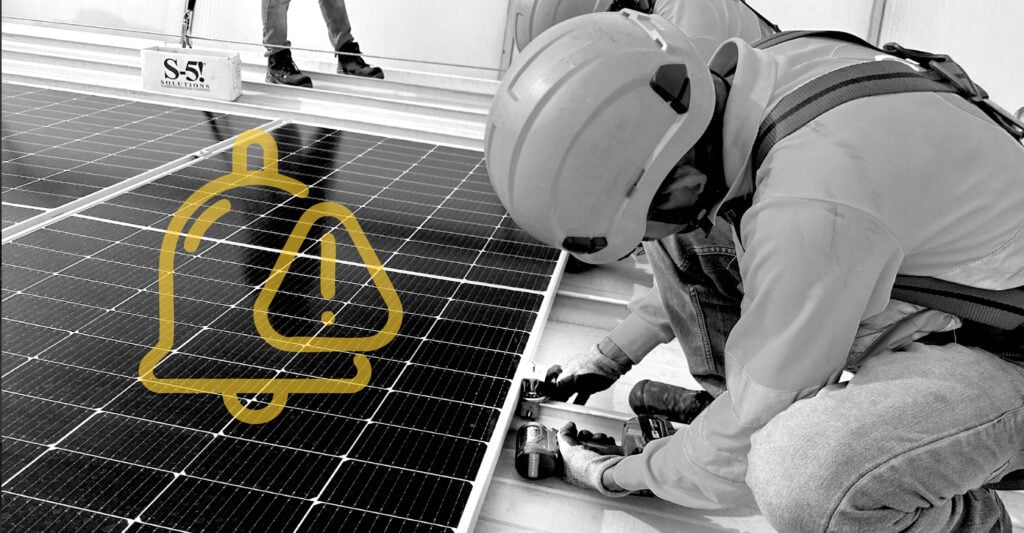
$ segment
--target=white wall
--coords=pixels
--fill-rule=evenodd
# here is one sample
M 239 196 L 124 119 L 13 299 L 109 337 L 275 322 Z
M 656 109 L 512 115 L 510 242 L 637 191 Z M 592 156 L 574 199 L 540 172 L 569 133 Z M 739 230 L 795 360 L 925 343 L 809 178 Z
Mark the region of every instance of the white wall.
M 25 18 L 39 21 L 64 23 L 103 27 L 124 30 L 174 35 L 179 35 L 184 11 L 185 0 L 167 0 L 158 2 L 133 0 L 5 0 L 2 3 L 2 16 L 7 17 Z
M 868 39 L 874 0 L 747 0 L 750 5 L 785 30 L 818 29 L 832 29 L 848 32 Z
M 374 57 L 373 62 L 384 67 L 429 71 L 496 79 L 502 54 L 508 5 L 506 0 L 347 0 L 347 5 L 354 38 L 359 42 L 363 53 Z M 198 0 L 192 35 L 260 44 L 262 30 L 259 0 Z M 323 58 L 330 59 L 331 46 L 317 1 L 292 1 L 289 13 L 289 38 L 295 48 L 323 51 Z M 310 57 L 309 52 L 295 52 Z

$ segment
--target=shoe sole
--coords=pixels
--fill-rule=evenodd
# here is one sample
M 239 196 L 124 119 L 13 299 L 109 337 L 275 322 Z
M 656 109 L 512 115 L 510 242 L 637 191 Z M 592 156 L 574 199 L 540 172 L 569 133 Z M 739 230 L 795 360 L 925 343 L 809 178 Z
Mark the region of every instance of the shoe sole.
M 375 79 L 384 79 L 384 72 L 378 69 L 378 71 L 371 75 L 362 75 L 357 73 L 351 72 L 347 72 L 343 70 L 336 70 L 336 74 L 343 75 L 361 77 Z
M 272 77 L 273 76 L 267 76 L 265 79 L 266 82 L 272 84 L 279 84 L 289 86 L 297 87 L 312 88 L 313 86 L 312 82 L 295 84 L 290 84 Z

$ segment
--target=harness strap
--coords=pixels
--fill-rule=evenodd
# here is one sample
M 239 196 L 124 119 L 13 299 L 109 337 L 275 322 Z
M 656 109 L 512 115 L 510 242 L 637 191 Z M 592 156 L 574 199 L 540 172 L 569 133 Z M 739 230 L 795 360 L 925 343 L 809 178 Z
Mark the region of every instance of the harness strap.
M 971 79 L 960 65 L 947 55 L 906 48 L 896 43 L 887 43 L 880 48 L 854 35 L 836 30 L 795 30 L 776 33 L 751 44 L 754 48 L 767 49 L 800 38 L 807 37 L 828 38 L 862 46 L 896 57 L 913 61 L 926 70 L 923 74 L 952 88 L 949 92 L 955 92 L 974 104 L 1015 139 L 1019 141 L 1024 140 L 1024 123 L 1012 114 L 989 99 L 988 93 Z
M 955 92 L 956 89 L 938 80 L 936 75 L 916 71 L 909 66 L 896 61 L 876 61 L 847 66 L 828 73 L 812 80 L 783 97 L 768 113 L 760 125 L 752 149 L 752 168 L 755 173 L 775 144 L 827 111 L 852 100 L 876 95 L 911 92 Z M 740 220 L 752 202 L 754 189 L 747 194 L 730 200 L 721 205 L 719 214 L 738 229 Z M 838 33 L 843 36 L 856 37 L 840 32 L 785 32 L 781 41 L 770 37 L 764 40 L 769 47 L 801 36 Z
M 1024 324 L 1024 288 L 1019 288 L 996 291 L 976 288 L 933 278 L 901 275 L 896 278 L 891 297 L 925 307 L 950 313 L 960 318 L 1006 330 L 1014 330 Z
M 836 30 L 791 30 L 780 32 L 766 37 L 752 43 L 751 46 L 760 49 L 767 49 L 799 38 L 810 37 L 817 37 L 834 39 L 860 45 L 881 51 L 880 49 L 863 39 L 852 34 Z
M 828 73 L 805 84 L 783 97 L 762 122 L 755 140 L 754 169 L 759 168 L 768 153 L 778 141 L 799 129 L 823 113 L 849 101 L 876 95 L 912 92 L 955 92 L 954 88 L 924 73 L 916 71 L 909 66 L 897 61 L 876 61 L 847 66 Z

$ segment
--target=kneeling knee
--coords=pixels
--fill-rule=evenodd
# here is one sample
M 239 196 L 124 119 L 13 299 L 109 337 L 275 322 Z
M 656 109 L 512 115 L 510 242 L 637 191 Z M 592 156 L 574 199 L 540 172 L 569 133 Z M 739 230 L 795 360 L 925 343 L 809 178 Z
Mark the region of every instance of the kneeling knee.
M 746 479 L 761 511 L 773 526 L 786 531 L 825 530 L 836 504 L 843 496 L 843 490 L 850 485 L 842 480 L 844 449 L 852 444 L 841 435 L 847 433 L 841 429 L 810 423 L 804 418 L 783 412 L 753 436 L 749 458 L 749 465 Z

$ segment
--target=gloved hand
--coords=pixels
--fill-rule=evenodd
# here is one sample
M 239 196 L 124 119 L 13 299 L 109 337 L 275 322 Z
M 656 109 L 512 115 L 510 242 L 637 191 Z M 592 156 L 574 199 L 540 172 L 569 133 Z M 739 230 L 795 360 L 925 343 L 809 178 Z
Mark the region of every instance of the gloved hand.
M 602 482 L 605 471 L 617 464 L 624 458 L 620 455 L 600 454 L 585 442 L 581 440 L 574 422 L 567 422 L 558 432 L 557 437 L 560 451 L 563 461 L 562 479 L 575 486 L 595 490 L 606 496 L 617 497 L 628 495 L 630 491 L 613 491 L 606 489 Z
M 549 369 L 545 380 L 548 384 L 547 391 L 549 399 L 559 401 L 567 401 L 570 396 L 576 394 L 575 404 L 584 404 L 591 394 L 606 390 L 620 377 L 631 368 L 632 363 L 616 361 L 603 354 L 595 343 L 589 351 L 576 357 L 563 367 L 556 365 Z
M 616 443 L 615 438 L 600 432 L 595 434 L 586 429 L 577 431 L 576 438 L 577 442 L 585 448 L 601 455 L 623 455 L 622 448 Z
M 953 315 L 898 300 L 891 299 L 884 310 L 861 323 L 848 356 L 848 366 L 858 366 L 865 358 L 885 350 L 897 349 L 930 333 L 948 331 L 962 327 L 962 321 Z

